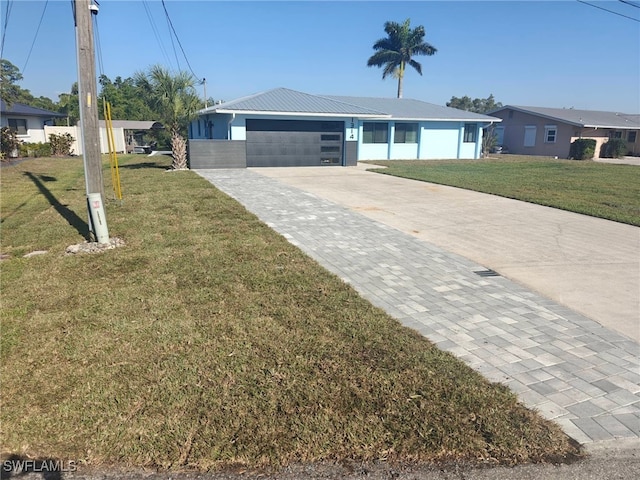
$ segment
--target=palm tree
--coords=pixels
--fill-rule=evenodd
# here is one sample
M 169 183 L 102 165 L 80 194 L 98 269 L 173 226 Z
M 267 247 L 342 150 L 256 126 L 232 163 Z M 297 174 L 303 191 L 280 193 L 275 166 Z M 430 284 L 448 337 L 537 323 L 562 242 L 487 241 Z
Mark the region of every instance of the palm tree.
M 173 161 L 171 169 L 178 170 L 187 168 L 186 130 L 188 123 L 197 116 L 200 100 L 195 89 L 195 80 L 190 74 L 181 71 L 174 75 L 166 69 L 160 65 L 153 65 L 147 73 L 139 72 L 135 74 L 135 82 L 146 94 L 153 111 L 161 117 L 156 120 L 160 120 L 170 132 Z
M 377 52 L 368 59 L 368 66 L 384 67 L 383 80 L 390 74 L 398 78 L 397 98 L 402 98 L 403 90 L 403 81 L 406 65 L 411 65 L 422 76 L 421 64 L 411 58 L 415 55 L 425 55 L 430 56 L 436 53 L 437 49 L 428 43 L 424 42 L 425 30 L 423 26 L 419 26 L 414 29 L 410 29 L 410 18 L 402 24 L 389 21 L 385 23 L 384 29 L 388 36 L 375 42 L 373 48 Z

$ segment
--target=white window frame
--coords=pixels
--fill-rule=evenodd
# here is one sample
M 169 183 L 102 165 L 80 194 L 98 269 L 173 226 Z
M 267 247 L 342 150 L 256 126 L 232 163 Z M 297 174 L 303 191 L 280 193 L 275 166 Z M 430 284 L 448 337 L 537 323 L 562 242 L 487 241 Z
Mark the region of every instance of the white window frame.
M 544 143 L 556 143 L 557 140 L 558 130 L 556 125 L 545 125 L 545 130 Z M 552 137 L 552 139 L 549 138 Z
M 627 142 L 630 143 L 636 143 L 638 137 L 637 132 L 638 131 L 633 130 L 627 132 Z M 633 140 L 631 140 L 631 137 L 633 133 Z

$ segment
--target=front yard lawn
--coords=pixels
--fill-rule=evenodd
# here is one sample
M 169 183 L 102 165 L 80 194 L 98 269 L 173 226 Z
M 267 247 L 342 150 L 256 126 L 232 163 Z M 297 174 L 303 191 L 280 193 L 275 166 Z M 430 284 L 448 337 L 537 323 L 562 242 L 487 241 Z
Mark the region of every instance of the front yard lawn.
M 82 159 L 37 159 L 2 168 L 2 299 L 0 444 L 3 454 L 67 460 L 94 466 L 118 466 L 208 470 L 233 466 L 278 467 L 289 463 L 339 460 L 422 462 L 460 461 L 484 464 L 510 464 L 558 460 L 580 454 L 578 447 L 556 425 L 523 406 L 507 388 L 494 384 L 361 298 L 355 291 L 192 171 L 167 173 L 168 159 L 128 156 L 121 159 L 123 202 L 107 201 L 107 219 L 111 237 L 121 237 L 125 246 L 98 254 L 66 255 L 65 247 L 81 242 L 86 220 Z M 33 250 L 46 253 L 25 258 Z

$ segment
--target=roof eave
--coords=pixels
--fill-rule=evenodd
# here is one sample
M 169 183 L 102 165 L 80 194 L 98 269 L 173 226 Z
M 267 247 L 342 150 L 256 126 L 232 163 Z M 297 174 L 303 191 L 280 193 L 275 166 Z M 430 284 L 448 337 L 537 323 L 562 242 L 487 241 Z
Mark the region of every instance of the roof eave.
M 287 116 L 331 117 L 350 118 L 354 117 L 361 118 L 391 118 L 391 115 L 385 114 L 346 113 L 309 112 L 281 111 L 244 110 L 226 109 L 218 109 L 214 111 L 203 112 L 202 114 L 212 113 L 233 114 L 260 115 Z

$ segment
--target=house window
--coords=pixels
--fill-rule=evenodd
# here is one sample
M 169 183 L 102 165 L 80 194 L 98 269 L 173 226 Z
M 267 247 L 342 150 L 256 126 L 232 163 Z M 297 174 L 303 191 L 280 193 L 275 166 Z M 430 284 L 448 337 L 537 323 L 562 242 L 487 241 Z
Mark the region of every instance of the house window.
M 469 123 L 468 123 L 464 125 L 464 137 L 463 141 L 466 143 L 472 143 L 476 142 L 477 134 L 477 124 Z
M 534 147 L 535 145 L 536 133 L 536 126 L 525 126 L 524 139 L 524 147 Z
M 627 135 L 627 142 L 630 143 L 635 143 L 637 138 L 637 131 L 629 131 Z
M 418 123 L 395 123 L 394 143 L 417 143 L 418 131 Z
M 557 131 L 557 126 L 553 125 L 548 125 L 546 126 L 545 127 L 545 143 L 556 143 Z
M 363 143 L 388 143 L 388 123 L 363 122 Z
M 611 139 L 621 139 L 622 137 L 622 131 L 612 131 L 609 136 L 610 136 Z
M 8 125 L 10 129 L 14 131 L 18 135 L 28 135 L 27 128 L 27 124 L 25 119 L 8 119 Z

